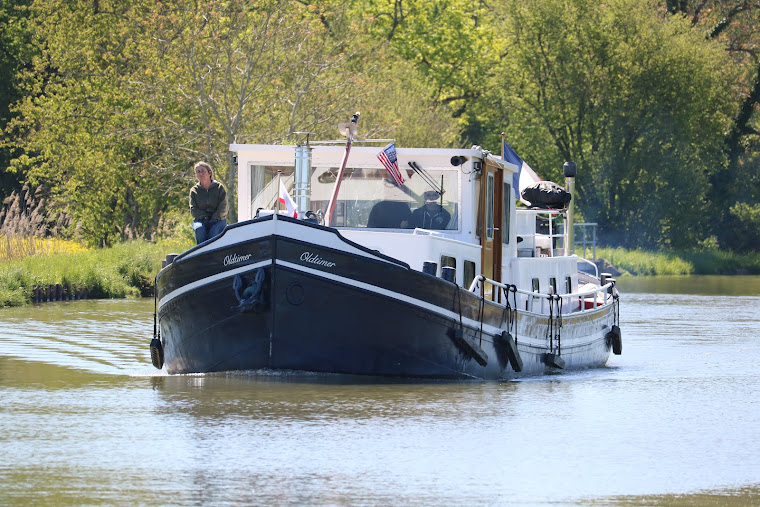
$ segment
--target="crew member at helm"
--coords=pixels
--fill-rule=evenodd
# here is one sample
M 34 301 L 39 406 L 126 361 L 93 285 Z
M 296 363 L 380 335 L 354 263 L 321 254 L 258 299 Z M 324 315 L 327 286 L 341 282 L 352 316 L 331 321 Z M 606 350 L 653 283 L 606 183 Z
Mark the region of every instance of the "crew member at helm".
M 438 191 L 430 190 L 423 193 L 425 204 L 413 211 L 409 220 L 409 228 L 436 229 L 446 229 L 451 219 L 450 213 L 443 208 L 438 202 L 440 195 Z

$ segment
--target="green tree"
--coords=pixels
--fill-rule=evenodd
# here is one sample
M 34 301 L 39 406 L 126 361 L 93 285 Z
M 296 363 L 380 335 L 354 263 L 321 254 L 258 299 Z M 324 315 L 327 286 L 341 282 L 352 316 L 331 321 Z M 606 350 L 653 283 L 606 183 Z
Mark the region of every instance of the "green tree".
M 728 161 L 711 175 L 710 203 L 715 233 L 724 247 L 746 249 L 749 243 L 732 232 L 735 221 L 750 217 L 747 213 L 735 213 L 735 209 L 746 209 L 736 203 L 748 203 L 750 208 L 760 200 L 760 114 L 760 59 L 757 54 L 760 49 L 760 34 L 757 29 L 760 18 L 760 3 L 742 0 L 716 0 L 696 1 L 683 0 L 666 2 L 668 12 L 691 23 L 695 31 L 723 47 L 727 55 L 726 68 L 737 69 L 736 78 L 730 81 L 732 112 L 732 122 L 729 128 L 725 129 L 723 150 Z M 739 224 L 740 228 L 751 229 L 755 222 L 751 220 L 746 226 Z
M 462 127 L 469 122 L 469 109 L 483 94 L 488 82 L 486 78 L 493 77 L 493 66 L 501 59 L 503 47 L 498 31 L 494 29 L 493 9 L 488 3 L 463 0 L 368 0 L 358 5 L 372 21 L 371 32 L 390 41 L 398 57 L 414 64 L 419 72 L 419 77 L 425 80 L 430 87 L 432 100 L 437 104 L 450 106 L 454 117 L 459 118 Z
M 199 158 L 211 162 L 234 200 L 236 170 L 228 147 L 233 142 L 291 142 L 294 131 L 313 131 L 320 137 L 335 138 L 335 125 L 360 106 L 376 132 L 396 131 L 400 139 L 431 145 L 433 139 L 454 142 L 457 130 L 443 127 L 448 108 L 430 105 L 431 88 L 415 79 L 416 70 L 405 64 L 398 66 L 405 73 L 399 80 L 387 81 L 392 61 L 375 58 L 388 53 L 386 40 L 374 40 L 364 33 L 364 19 L 352 17 L 349 3 L 326 1 L 292 3 L 280 0 L 251 3 L 225 0 L 154 2 L 144 0 L 87 2 L 80 0 L 37 1 L 33 5 L 33 34 L 41 53 L 25 76 L 25 98 L 17 104 L 19 116 L 12 125 L 20 153 L 13 164 L 35 181 L 44 181 L 52 187 L 56 198 L 75 216 L 83 236 L 93 243 L 104 244 L 135 236 L 152 237 L 165 215 L 187 208 L 187 192 L 193 180 L 189 170 Z M 421 109 L 417 124 L 397 124 L 404 107 Z
M 501 74 L 507 78 L 484 103 L 490 107 L 479 116 L 488 124 L 508 123 L 508 140 L 545 178 L 559 180 L 563 161 L 578 162 L 577 198 L 586 220 L 599 222 L 606 240 L 631 247 L 687 246 L 706 236 L 704 205 L 709 175 L 721 165 L 719 133 L 727 126 L 724 62 L 721 51 L 691 30 L 687 22 L 658 15 L 653 1 L 616 0 L 602 4 L 588 0 L 551 0 L 524 2 L 509 0 L 498 7 L 511 14 L 503 24 L 510 41 Z
M 1 135 L 12 118 L 11 105 L 22 97 L 22 91 L 18 84 L 17 74 L 23 69 L 30 65 L 34 49 L 30 41 L 30 35 L 27 25 L 29 0 L 7 1 L 0 2 L 0 135 Z M 10 170 L 10 161 L 12 157 L 12 150 L 10 145 L 4 138 L 0 137 L 0 198 L 10 193 L 19 183 L 20 175 Z
M 333 37 L 323 20 L 330 19 L 330 26 L 338 26 L 342 12 L 315 11 L 312 6 L 295 4 L 282 0 L 253 3 L 233 1 L 175 2 L 170 9 L 156 13 L 146 26 L 152 40 L 161 41 L 150 48 L 150 60 L 159 62 L 136 87 L 136 92 L 158 115 L 163 137 L 172 159 L 189 168 L 194 160 L 202 159 L 211 162 L 234 200 L 236 171 L 228 145 L 237 142 L 281 142 L 288 139 L 293 131 L 314 131 L 354 106 L 345 104 L 350 82 L 341 72 L 352 56 L 348 39 Z M 234 201 L 231 216 L 235 217 Z
M 137 5 L 119 2 L 50 1 L 33 4 L 34 41 L 42 50 L 25 76 L 26 96 L 18 105 L 19 117 L 11 124 L 18 132 L 17 143 L 24 153 L 12 162 L 34 182 L 44 182 L 50 186 L 57 201 L 63 203 L 79 224 L 81 235 L 93 243 L 108 244 L 120 238 L 151 234 L 166 208 L 167 175 L 153 169 L 153 155 L 159 142 L 146 129 L 152 114 L 133 99 L 127 84 L 143 71 L 137 54 L 142 40 L 131 29 L 128 20 L 141 18 L 146 12 Z

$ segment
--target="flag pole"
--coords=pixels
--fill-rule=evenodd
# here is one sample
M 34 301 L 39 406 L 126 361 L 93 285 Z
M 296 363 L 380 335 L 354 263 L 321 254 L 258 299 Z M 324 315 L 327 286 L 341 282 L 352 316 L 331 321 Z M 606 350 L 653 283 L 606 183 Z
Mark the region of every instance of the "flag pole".
M 505 150 L 504 152 L 505 136 L 506 136 L 505 132 L 501 132 L 502 143 L 501 144 L 501 156 L 502 160 L 504 160 Z
M 277 172 L 277 176 L 276 205 L 276 214 L 279 214 L 280 210 L 280 196 L 281 180 L 281 176 L 282 170 L 278 170 Z
M 325 220 L 325 225 L 329 227 L 331 224 L 338 193 L 345 169 L 357 126 L 359 116 L 359 112 L 358 112 L 351 116 L 351 122 L 339 124 L 339 129 L 344 130 L 347 137 L 347 141 L 344 154 L 339 171 L 337 175 L 335 185 L 326 211 Z

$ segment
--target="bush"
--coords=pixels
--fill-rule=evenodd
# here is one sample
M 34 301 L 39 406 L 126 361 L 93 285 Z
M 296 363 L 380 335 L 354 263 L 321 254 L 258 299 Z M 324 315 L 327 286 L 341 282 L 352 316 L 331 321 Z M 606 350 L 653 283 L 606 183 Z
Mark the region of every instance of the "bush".
M 731 228 L 725 232 L 726 238 L 730 245 L 733 245 L 736 250 L 742 252 L 746 252 L 760 249 L 760 204 L 735 203 L 730 209 L 729 212 L 733 219 L 733 223 Z

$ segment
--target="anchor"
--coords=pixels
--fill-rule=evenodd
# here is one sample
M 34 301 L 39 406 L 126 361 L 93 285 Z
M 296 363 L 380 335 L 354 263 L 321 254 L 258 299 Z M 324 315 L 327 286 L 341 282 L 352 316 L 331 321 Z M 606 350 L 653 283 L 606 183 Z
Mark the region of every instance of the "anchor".
M 231 307 L 242 313 L 251 312 L 259 313 L 265 310 L 266 304 L 266 292 L 264 289 L 266 278 L 266 274 L 263 268 L 256 269 L 253 282 L 247 283 L 246 279 L 239 274 L 235 275 L 233 282 L 233 289 L 238 300 L 239 305 Z

